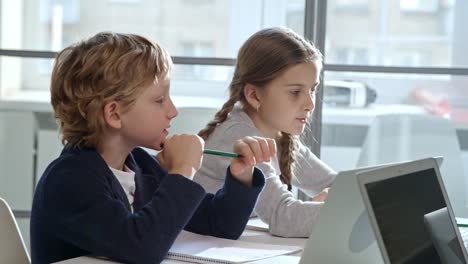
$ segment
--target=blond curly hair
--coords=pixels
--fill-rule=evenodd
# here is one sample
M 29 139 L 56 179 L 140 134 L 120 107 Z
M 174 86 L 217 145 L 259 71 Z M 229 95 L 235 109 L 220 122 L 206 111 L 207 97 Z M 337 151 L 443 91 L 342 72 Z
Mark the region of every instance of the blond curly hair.
M 51 101 L 62 137 L 62 143 L 67 147 L 98 147 L 104 127 L 104 121 L 102 117 L 102 112 L 105 104 L 111 101 L 119 101 L 127 109 L 132 105 L 148 84 L 169 73 L 172 63 L 170 56 L 166 50 L 157 44 L 141 36 L 130 34 L 124 34 L 109 32 L 101 32 L 86 40 L 81 41 L 70 46 L 61 51 L 56 57 L 51 80 Z

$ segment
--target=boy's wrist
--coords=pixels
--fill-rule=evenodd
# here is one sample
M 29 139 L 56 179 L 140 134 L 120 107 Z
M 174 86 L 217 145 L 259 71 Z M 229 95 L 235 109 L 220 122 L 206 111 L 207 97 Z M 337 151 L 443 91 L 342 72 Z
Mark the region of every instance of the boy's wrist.
M 251 167 L 245 169 L 245 170 L 242 174 L 236 175 L 231 172 L 231 176 L 241 183 L 242 184 L 248 187 L 251 187 L 252 185 L 252 180 L 254 168 L 253 166 Z
M 168 170 L 170 174 L 179 174 L 184 176 L 190 179 L 193 179 L 194 175 L 196 172 L 196 171 L 193 167 L 189 166 L 178 167 L 174 168 Z

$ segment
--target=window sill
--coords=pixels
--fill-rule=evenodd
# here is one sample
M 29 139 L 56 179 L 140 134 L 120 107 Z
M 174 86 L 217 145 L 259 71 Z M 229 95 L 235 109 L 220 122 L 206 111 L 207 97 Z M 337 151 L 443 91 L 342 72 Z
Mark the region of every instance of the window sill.
M 50 101 L 50 93 L 47 91 L 21 91 L 11 96 L 5 97 L 0 99 L 0 111 L 11 110 L 20 111 L 43 112 L 49 113 L 53 111 Z M 182 107 L 215 107 L 220 108 L 224 102 L 224 98 L 197 96 L 187 96 L 175 95 L 171 97 L 177 108 Z
M 30 111 L 35 112 L 52 112 L 52 107 L 50 104 L 50 93 L 47 91 L 21 91 L 9 96 L 4 97 L 0 99 L 0 110 Z

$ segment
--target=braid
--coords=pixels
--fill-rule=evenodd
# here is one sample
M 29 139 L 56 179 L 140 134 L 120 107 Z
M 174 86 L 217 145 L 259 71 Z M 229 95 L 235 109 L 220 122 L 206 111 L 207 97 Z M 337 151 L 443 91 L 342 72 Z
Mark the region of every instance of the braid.
M 288 185 L 288 190 L 291 191 L 291 183 L 294 173 L 297 144 L 298 137 L 283 132 L 281 136 L 277 141 L 278 148 L 279 152 L 279 164 L 281 173 L 280 178 L 283 183 Z
M 212 134 L 218 124 L 222 123 L 226 120 L 228 115 L 232 110 L 236 102 L 239 101 L 239 93 L 233 93 L 235 94 L 231 94 L 231 96 L 227 102 L 225 102 L 221 109 L 215 115 L 214 119 L 208 123 L 206 127 L 199 131 L 198 135 L 204 139 L 205 141 Z

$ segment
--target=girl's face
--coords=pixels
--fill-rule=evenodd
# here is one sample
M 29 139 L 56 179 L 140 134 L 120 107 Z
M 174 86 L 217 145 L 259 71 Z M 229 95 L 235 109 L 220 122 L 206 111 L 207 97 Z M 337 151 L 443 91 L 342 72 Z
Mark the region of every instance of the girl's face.
M 314 109 L 315 103 L 315 90 L 319 83 L 319 75 L 321 68 L 321 62 L 316 62 L 312 63 L 303 63 L 292 66 L 265 87 L 256 89 L 260 105 L 257 111 L 252 111 L 253 116 L 253 120 L 257 128 L 262 132 L 264 136 L 275 138 L 278 136 L 280 131 L 295 135 L 299 135 L 303 132 L 308 121 Z
M 160 150 L 161 146 L 168 134 L 171 119 L 175 117 L 178 113 L 169 95 L 170 78 L 167 75 L 150 84 L 145 90 L 137 99 L 127 112 L 122 115 L 122 127 L 121 134 L 125 141 L 131 146 L 141 146 L 153 149 Z

